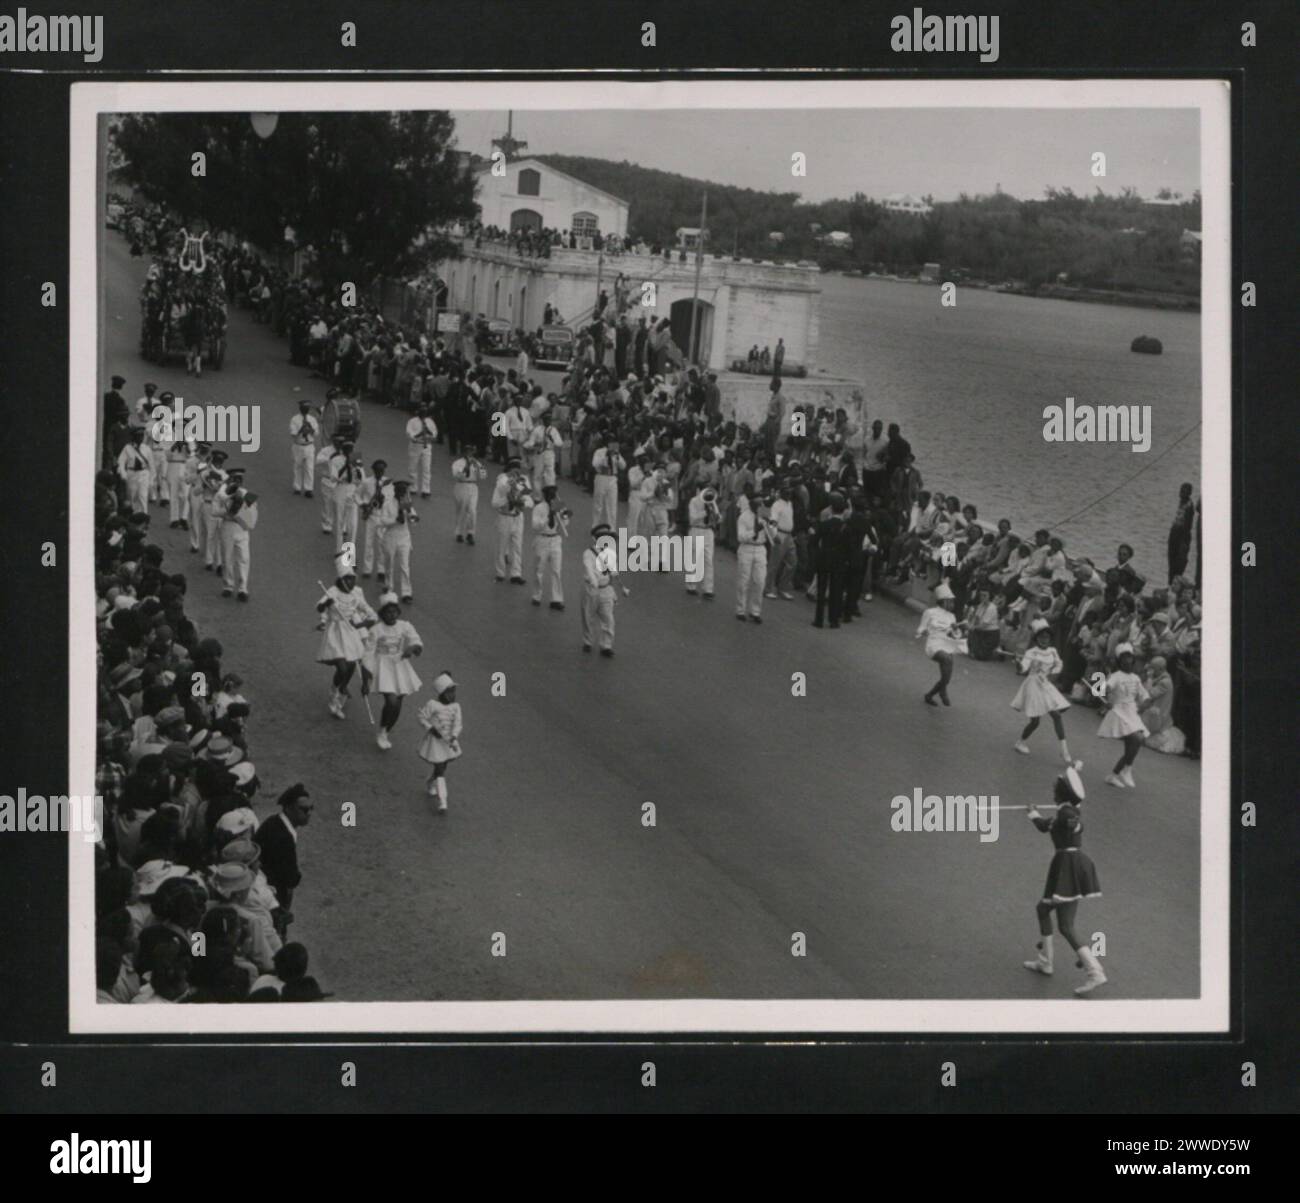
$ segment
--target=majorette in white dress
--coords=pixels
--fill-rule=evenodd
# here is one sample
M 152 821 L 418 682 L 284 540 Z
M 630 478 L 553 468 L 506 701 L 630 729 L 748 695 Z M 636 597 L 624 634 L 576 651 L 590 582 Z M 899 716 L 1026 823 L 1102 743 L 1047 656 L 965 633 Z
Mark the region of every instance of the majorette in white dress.
M 917 631 L 917 637 L 925 633 L 926 639 L 924 650 L 926 657 L 933 658 L 939 651 L 951 654 L 967 654 L 967 642 L 955 629 L 958 625 L 958 621 L 953 613 L 940 606 L 934 606 L 925 610 Z
M 1148 735 L 1148 730 L 1140 718 L 1138 707 L 1149 699 L 1149 695 L 1140 678 L 1136 674 L 1117 670 L 1108 677 L 1106 684 L 1106 700 L 1110 708 L 1102 720 L 1098 729 L 1098 737 L 1120 739 L 1131 734 Z
M 415 648 L 422 648 L 422 641 L 412 624 L 403 619 L 398 619 L 391 625 L 381 621 L 369 630 L 363 665 L 372 678 L 370 687 L 377 692 L 404 696 L 419 691 L 422 683 L 406 653 Z
M 460 704 L 456 702 L 446 704 L 435 698 L 425 703 L 419 714 L 419 720 L 428 730 L 418 746 L 420 757 L 433 764 L 444 763 L 461 755 L 458 738 L 462 730 L 462 717 Z
M 377 615 L 366 601 L 363 591 L 358 585 L 346 592 L 333 584 L 325 592 L 335 602 L 322 613 L 326 624 L 317 658 L 318 662 L 328 663 L 340 659 L 352 662 L 360 661 L 365 653 L 364 624 L 377 620 Z
M 1021 670 L 1027 675 L 1011 703 L 1013 708 L 1024 713 L 1028 718 L 1037 718 L 1054 711 L 1069 709 L 1070 703 L 1051 682 L 1050 677 L 1063 671 L 1063 663 L 1056 648 L 1032 646 L 1026 650 L 1020 661 Z

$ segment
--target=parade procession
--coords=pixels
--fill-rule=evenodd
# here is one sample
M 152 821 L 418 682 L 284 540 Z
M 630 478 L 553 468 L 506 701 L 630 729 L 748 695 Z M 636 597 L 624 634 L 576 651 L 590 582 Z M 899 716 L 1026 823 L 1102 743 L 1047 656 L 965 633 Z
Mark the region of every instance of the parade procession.
M 289 923 L 305 931 L 342 997 L 654 996 L 968 998 L 1181 997 L 1196 986 L 1197 959 L 1169 954 L 1196 899 L 1197 824 L 1174 816 L 1200 789 L 1202 584 L 1199 483 L 1160 491 L 1162 542 L 1106 518 L 1102 537 L 1014 509 L 1014 473 L 1043 449 L 1008 450 L 1008 466 L 982 464 L 958 423 L 915 423 L 886 380 L 817 376 L 805 308 L 809 265 L 722 260 L 666 230 L 645 247 L 606 192 L 620 226 L 493 225 L 490 173 L 449 158 L 436 222 L 412 241 L 457 247 L 359 287 L 363 232 L 306 253 L 299 211 L 274 248 L 137 187 L 103 235 L 106 324 L 96 492 L 101 771 L 117 803 L 111 870 L 163 863 L 247 920 L 238 958 L 257 970 L 242 994 L 226 979 L 183 983 L 172 953 L 137 949 L 159 991 L 223 1000 L 266 988 L 285 998 Z M 1001 841 L 986 851 L 957 826 L 931 842 L 890 831 L 888 799 L 992 797 Z M 761 282 L 764 329 L 730 371 L 720 344 L 751 310 L 721 314 L 686 290 L 744 269 Z M 471 966 L 469 940 L 508 927 L 524 934 L 499 980 Z M 177 886 L 124 887 L 133 938 L 154 930 Z M 1104 967 L 1076 916 L 1083 903 L 1129 940 Z M 681 282 L 682 298 L 655 311 L 639 285 L 641 261 Z M 590 939 L 591 980 L 551 975 L 546 958 Z M 781 952 L 788 931 L 813 931 L 837 953 L 810 964 Z M 570 258 L 585 275 L 581 304 L 545 292 Z M 512 189 L 548 167 L 506 147 Z M 1088 479 L 1060 510 L 1108 496 L 1109 481 Z M 984 470 L 990 502 L 946 476 Z M 1083 975 L 1063 984 L 1055 930 Z M 1150 871 L 1170 887 L 1158 900 L 1134 888 Z M 497 293 L 467 274 L 492 268 L 509 287 Z M 1086 797 L 1089 842 L 1107 882 L 1080 848 Z M 430 969 L 449 947 L 461 975 Z M 646 912 L 655 934 L 623 938 Z M 467 286 L 480 305 L 453 304 Z

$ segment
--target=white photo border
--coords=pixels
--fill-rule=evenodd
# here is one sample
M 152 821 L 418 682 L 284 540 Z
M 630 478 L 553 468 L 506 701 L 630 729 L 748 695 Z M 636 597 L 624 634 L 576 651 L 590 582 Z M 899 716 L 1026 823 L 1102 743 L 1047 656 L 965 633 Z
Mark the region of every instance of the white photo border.
M 419 81 L 254 82 L 213 79 L 196 82 L 74 82 L 70 101 L 69 426 L 69 796 L 95 794 L 96 682 L 88 649 L 95 641 L 92 479 L 96 468 L 95 423 L 86 423 L 86 406 L 100 395 L 98 255 L 103 203 L 97 180 L 99 116 L 112 113 L 190 111 L 533 110 L 965 108 L 1178 108 L 1199 110 L 1203 246 L 1201 291 L 1203 623 L 1203 723 L 1200 814 L 1200 996 L 1194 999 L 978 1000 L 677 1000 L 345 1002 L 133 1008 L 96 1004 L 93 845 L 76 832 L 69 834 L 69 1034 L 426 1033 L 433 1035 L 530 1033 L 727 1034 L 802 1033 L 885 1034 L 1033 1033 L 1218 1034 L 1230 1030 L 1231 637 L 1231 442 L 1231 183 L 1229 83 L 1221 79 L 1139 80 L 860 80 L 811 75 L 806 79 L 734 80 L 707 73 L 692 79 L 654 82 L 430 79 Z M 89 273 L 95 287 L 75 287 Z

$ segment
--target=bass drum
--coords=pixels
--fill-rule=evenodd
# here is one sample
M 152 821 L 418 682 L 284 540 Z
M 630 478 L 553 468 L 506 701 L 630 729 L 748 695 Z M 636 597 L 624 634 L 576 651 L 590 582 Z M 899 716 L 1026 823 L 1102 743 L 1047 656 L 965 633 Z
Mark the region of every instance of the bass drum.
M 325 434 L 332 439 L 337 435 L 354 442 L 359 439 L 361 429 L 360 406 L 357 400 L 344 397 L 336 397 L 327 401 L 322 412 L 322 423 Z

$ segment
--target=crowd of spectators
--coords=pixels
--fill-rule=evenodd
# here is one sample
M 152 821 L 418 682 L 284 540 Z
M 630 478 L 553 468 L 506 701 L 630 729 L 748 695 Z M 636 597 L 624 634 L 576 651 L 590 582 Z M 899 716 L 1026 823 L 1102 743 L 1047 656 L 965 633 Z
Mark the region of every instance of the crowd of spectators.
M 298 832 L 310 819 L 313 804 L 304 785 L 294 784 L 267 806 L 252 755 L 253 707 L 242 691 L 243 680 L 227 666 L 222 641 L 200 631 L 186 609 L 187 579 L 149 538 L 151 514 L 129 507 L 123 476 L 107 468 L 96 475 L 94 533 L 97 658 L 97 729 L 96 794 L 103 800 L 103 837 L 96 847 L 96 976 L 99 1001 L 114 1004 L 317 1000 L 326 997 L 311 974 L 306 947 L 289 939 L 294 891 L 299 883 Z M 114 389 L 103 399 L 106 414 L 124 410 L 123 377 L 114 377 Z

